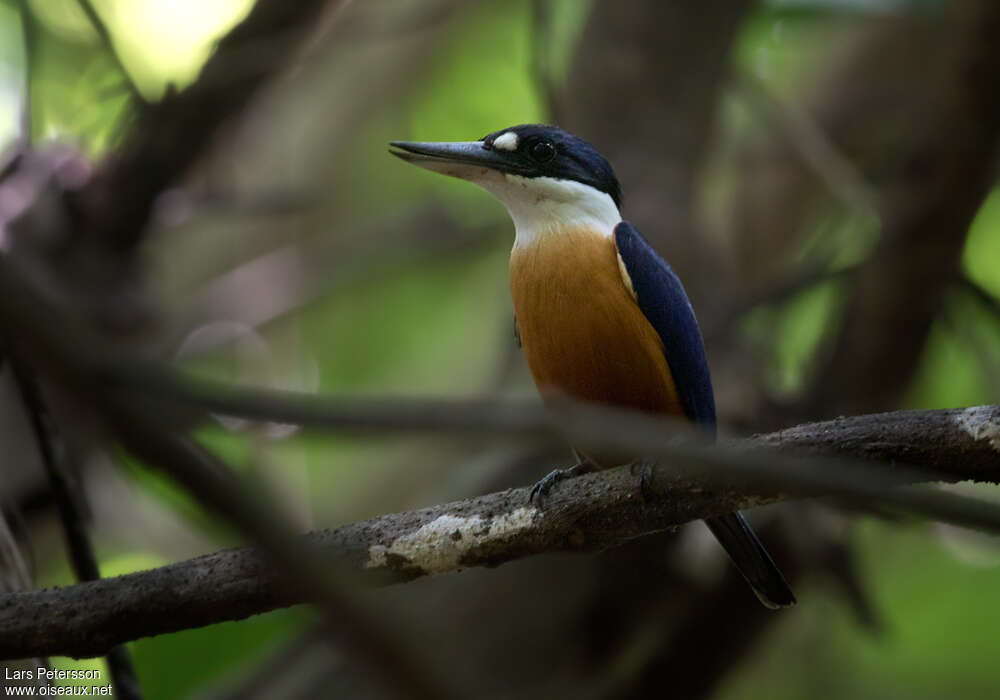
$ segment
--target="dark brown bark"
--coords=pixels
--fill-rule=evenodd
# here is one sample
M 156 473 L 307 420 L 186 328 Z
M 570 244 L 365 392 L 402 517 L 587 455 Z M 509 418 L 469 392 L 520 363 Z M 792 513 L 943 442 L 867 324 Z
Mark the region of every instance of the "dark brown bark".
M 646 500 L 640 493 L 634 476 L 627 466 L 562 482 L 553 489 L 543 512 L 528 502 L 528 489 L 513 489 L 415 511 L 389 515 L 308 535 L 310 542 L 341 570 L 353 571 L 362 585 L 378 587 L 470 567 L 491 567 L 528 556 L 559 551 L 596 551 L 615 546 L 641 535 L 660 532 L 689 521 L 783 498 L 770 490 L 726 488 L 677 476 L 675 470 L 658 467 Z M 94 656 L 117 644 L 143 637 L 235 619 L 312 599 L 316 589 L 310 586 L 289 586 L 274 575 L 267 559 L 250 548 L 224 551 L 148 571 L 51 590 L 0 595 L 0 659 L 52 654 Z M 970 409 L 870 415 L 798 427 L 752 438 L 745 447 L 862 458 L 934 468 L 944 480 L 1000 480 L 1000 406 Z M 913 480 L 912 472 L 900 469 L 897 479 L 879 472 L 876 483 Z M 891 505 L 905 505 L 888 491 L 885 499 Z

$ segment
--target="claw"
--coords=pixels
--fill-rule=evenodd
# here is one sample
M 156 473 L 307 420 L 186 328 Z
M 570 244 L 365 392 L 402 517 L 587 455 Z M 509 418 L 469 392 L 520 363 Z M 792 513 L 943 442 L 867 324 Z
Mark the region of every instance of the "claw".
M 585 463 L 578 463 L 568 468 L 554 470 L 534 484 L 529 495 L 529 501 L 541 508 L 549 492 L 556 483 L 571 478 L 593 471 L 593 466 Z
M 638 477 L 638 487 L 640 496 L 645 503 L 652 500 L 655 495 L 652 489 L 653 469 L 655 463 L 645 460 L 635 462 L 631 463 L 630 468 L 631 475 Z

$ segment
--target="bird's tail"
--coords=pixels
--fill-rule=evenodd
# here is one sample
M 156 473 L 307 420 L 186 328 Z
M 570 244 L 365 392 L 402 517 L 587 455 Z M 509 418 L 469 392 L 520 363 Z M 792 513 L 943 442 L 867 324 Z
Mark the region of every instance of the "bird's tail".
M 786 580 L 742 514 L 738 512 L 719 517 L 706 519 L 706 523 L 713 534 L 723 547 L 762 603 L 768 608 L 775 609 L 794 605 L 796 600 Z

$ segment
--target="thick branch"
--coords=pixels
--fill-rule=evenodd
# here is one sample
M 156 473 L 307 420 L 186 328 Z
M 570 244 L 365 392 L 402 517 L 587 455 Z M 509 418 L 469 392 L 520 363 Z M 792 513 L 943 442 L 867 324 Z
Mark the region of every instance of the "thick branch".
M 159 103 L 141 111 L 130 139 L 101 169 L 76 199 L 78 210 L 84 217 L 86 226 L 113 249 L 128 250 L 138 242 L 156 197 L 191 166 L 201 154 L 218 127 L 242 110 L 260 87 L 281 68 L 328 4 L 327 0 L 300 0 L 296 3 L 277 0 L 259 0 L 244 20 L 221 40 L 217 50 L 205 65 L 197 82 L 180 92 L 168 92 Z
M 655 470 L 649 499 L 643 500 L 628 467 L 606 471 L 557 484 L 542 511 L 528 503 L 528 489 L 514 489 L 410 512 L 394 514 L 311 534 L 307 537 L 333 562 L 357 571 L 365 585 L 382 586 L 474 566 L 494 566 L 531 555 L 560 551 L 595 551 L 707 516 L 778 500 L 785 496 L 757 488 L 720 487 L 678 476 L 676 470 L 660 466 Z M 50 654 L 93 657 L 124 641 L 236 619 L 309 600 L 307 588 L 282 585 L 255 549 L 227 550 L 152 570 L 51 590 L 10 594 L 0 597 L 0 659 Z M 1000 481 L 1000 406 L 938 411 L 909 411 L 857 417 L 801 426 L 753 438 L 742 445 L 744 449 L 764 447 L 786 452 L 826 454 L 910 464 L 934 469 L 946 480 Z M 906 482 L 913 472 L 899 469 L 899 482 Z

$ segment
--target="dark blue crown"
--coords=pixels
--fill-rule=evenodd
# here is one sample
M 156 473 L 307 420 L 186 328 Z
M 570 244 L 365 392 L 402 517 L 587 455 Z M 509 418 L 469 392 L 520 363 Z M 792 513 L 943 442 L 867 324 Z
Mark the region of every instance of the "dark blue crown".
M 490 134 L 481 139 L 486 148 L 493 148 L 493 141 L 505 133 L 514 133 L 517 137 L 516 149 L 503 154 L 505 158 L 517 164 L 517 173 L 529 177 L 549 177 L 572 180 L 588 185 L 608 194 L 620 209 L 622 201 L 620 185 L 609 162 L 587 142 L 557 127 L 538 124 L 525 124 L 507 128 Z

